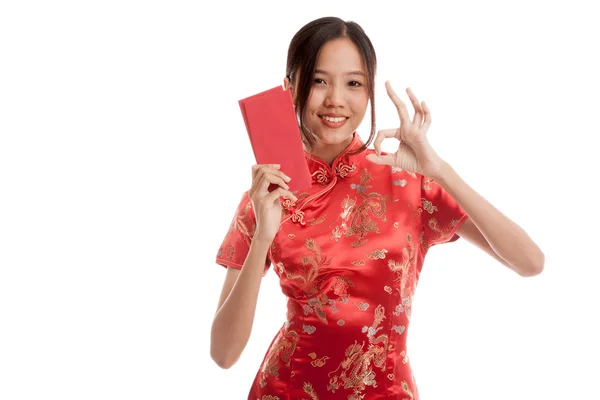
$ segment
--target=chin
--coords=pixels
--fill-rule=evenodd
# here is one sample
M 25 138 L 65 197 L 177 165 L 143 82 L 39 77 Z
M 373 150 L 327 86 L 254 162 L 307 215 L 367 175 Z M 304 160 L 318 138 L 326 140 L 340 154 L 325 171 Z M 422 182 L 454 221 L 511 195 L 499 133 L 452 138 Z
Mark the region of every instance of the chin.
M 351 131 L 345 130 L 344 131 L 338 130 L 323 130 L 321 129 L 315 132 L 315 134 L 319 142 L 329 145 L 336 145 L 341 144 L 352 139 L 355 129 L 349 130 Z

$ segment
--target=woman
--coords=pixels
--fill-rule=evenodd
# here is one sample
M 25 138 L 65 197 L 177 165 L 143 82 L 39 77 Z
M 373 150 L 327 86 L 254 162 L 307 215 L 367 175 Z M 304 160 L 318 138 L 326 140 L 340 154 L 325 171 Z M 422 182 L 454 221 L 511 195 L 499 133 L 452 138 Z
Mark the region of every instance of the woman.
M 261 279 L 273 264 L 287 299 L 287 319 L 270 344 L 247 399 L 418 399 L 418 391 L 407 354 L 406 343 L 412 300 L 426 253 L 431 246 L 465 238 L 523 277 L 541 273 L 545 255 L 524 231 L 468 186 L 429 144 L 426 134 L 431 122 L 431 112 L 408 88 L 407 92 L 416 113 L 411 122 L 405 105 L 386 81 L 386 89 L 399 114 L 400 128 L 375 132 L 374 93 L 376 58 L 372 43 L 358 24 L 331 17 L 312 21 L 299 30 L 290 43 L 284 87 L 292 92 L 308 166 L 313 178 L 311 189 L 292 194 L 288 189 L 289 178 L 275 165 L 254 165 L 251 189 L 245 193 L 217 256 L 217 263 L 228 268 L 211 333 L 211 356 L 220 367 L 229 368 L 238 360 L 250 336 Z M 370 99 L 372 124 L 369 139 L 364 144 L 356 131 L 364 117 Z M 380 153 L 382 140 L 394 137 L 401 142 L 395 154 Z M 270 193 L 267 189 L 271 183 L 280 186 Z M 375 149 L 367 149 L 372 141 Z

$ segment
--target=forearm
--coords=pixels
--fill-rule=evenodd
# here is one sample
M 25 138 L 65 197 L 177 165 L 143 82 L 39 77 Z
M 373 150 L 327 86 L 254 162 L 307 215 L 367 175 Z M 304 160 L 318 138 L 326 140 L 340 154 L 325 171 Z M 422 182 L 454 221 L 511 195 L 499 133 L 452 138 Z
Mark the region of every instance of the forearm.
M 439 174 L 432 178 L 438 183 L 450 194 L 466 213 L 488 242 L 490 246 L 501 258 L 521 271 L 536 271 L 543 267 L 544 261 L 544 254 L 536 244 L 522 228 L 503 214 L 489 202 L 468 185 L 449 164 L 444 162 Z
M 211 357 L 223 368 L 229 368 L 238 360 L 246 345 L 250 336 L 256 309 L 257 300 L 269 246 L 269 244 L 258 242 L 253 242 L 236 282 L 229 295 L 215 315 L 211 331 Z

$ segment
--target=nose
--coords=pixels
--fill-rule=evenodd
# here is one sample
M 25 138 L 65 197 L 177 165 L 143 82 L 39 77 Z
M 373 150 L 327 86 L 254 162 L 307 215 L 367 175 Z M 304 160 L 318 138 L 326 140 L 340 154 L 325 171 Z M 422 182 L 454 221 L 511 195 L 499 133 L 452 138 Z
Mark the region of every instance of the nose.
M 339 85 L 331 85 L 328 89 L 325 100 L 324 105 L 328 107 L 338 107 L 343 106 L 344 101 L 344 97 L 343 88 Z

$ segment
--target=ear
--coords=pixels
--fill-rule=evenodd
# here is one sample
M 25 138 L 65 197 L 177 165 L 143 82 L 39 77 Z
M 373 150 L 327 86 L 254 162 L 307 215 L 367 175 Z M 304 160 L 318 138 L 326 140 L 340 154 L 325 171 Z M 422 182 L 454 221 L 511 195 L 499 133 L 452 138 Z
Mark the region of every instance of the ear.
M 284 90 L 288 90 L 290 87 L 290 81 L 288 77 L 285 77 L 283 81 L 283 84 Z

